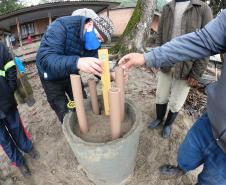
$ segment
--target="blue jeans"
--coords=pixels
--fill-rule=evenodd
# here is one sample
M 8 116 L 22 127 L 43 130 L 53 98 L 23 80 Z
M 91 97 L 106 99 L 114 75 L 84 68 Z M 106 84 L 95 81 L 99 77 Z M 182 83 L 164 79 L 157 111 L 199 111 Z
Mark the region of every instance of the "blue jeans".
M 19 166 L 23 165 L 24 161 L 23 157 L 22 152 L 29 153 L 32 149 L 32 144 L 28 134 L 22 123 L 17 109 L 14 109 L 9 112 L 6 116 L 4 120 L 0 120 L 0 144 L 7 155 L 10 158 L 11 162 L 17 166 Z
M 177 159 L 178 165 L 185 173 L 196 168 L 204 163 L 203 171 L 199 174 L 198 179 L 198 185 L 226 185 L 226 155 L 217 144 L 214 138 L 212 133 L 212 129 L 210 123 L 207 113 L 206 113 L 200 118 L 199 118 L 189 131 L 185 139 L 181 145 L 179 149 Z

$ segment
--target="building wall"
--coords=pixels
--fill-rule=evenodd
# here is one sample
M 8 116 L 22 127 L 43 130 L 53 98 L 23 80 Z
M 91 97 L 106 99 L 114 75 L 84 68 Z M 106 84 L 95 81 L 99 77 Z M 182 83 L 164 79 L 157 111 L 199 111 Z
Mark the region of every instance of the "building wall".
M 13 34 L 18 38 L 17 26 L 15 25 L 10 27 L 12 28 L 10 30 L 12 34 Z
M 121 35 L 125 29 L 132 15 L 134 8 L 125 8 L 123 9 L 118 9 L 110 10 L 109 12 L 109 16 L 111 20 L 112 20 L 115 27 L 115 30 L 114 35 L 117 36 Z M 107 11 L 103 11 L 105 12 L 100 13 L 100 15 L 103 15 L 107 16 Z
M 46 19 L 42 19 L 34 21 L 35 33 L 34 35 L 38 35 L 44 33 L 46 30 L 49 23 L 48 22 L 48 18 L 44 18 Z M 17 26 L 15 25 L 11 27 L 11 33 L 12 33 L 16 35 L 16 37 L 18 37 Z
M 37 20 L 33 22 L 34 26 L 34 30 L 35 32 L 36 33 L 32 34 L 32 36 L 33 41 L 38 41 L 42 38 L 41 37 L 46 30 L 49 23 L 49 19 L 47 18 L 43 19 Z M 17 27 L 16 25 L 15 25 L 11 27 L 11 33 L 15 35 L 17 39 L 17 41 L 19 41 Z M 23 43 L 26 44 L 27 42 L 27 38 L 22 38 Z
M 43 34 L 47 29 L 47 25 L 48 27 L 49 22 L 48 18 L 44 19 L 43 19 L 35 21 L 35 33 L 38 34 Z
M 133 12 L 134 8 L 125 8 L 123 9 L 114 9 L 109 11 L 109 16 L 113 22 L 113 23 L 115 27 L 115 31 L 113 34 L 114 36 L 118 36 L 122 34 L 127 25 L 127 24 L 131 17 Z M 48 26 L 49 22 L 49 20 L 48 18 L 44 18 L 44 19 L 37 20 L 34 22 L 35 34 L 32 35 L 33 41 L 40 40 L 42 35 L 46 30 Z M 11 33 L 15 35 L 18 41 L 19 41 L 18 37 L 17 26 L 15 25 L 13 26 L 11 26 Z M 105 11 L 101 13 L 99 14 L 107 16 L 107 11 Z M 24 44 L 26 44 L 26 38 L 24 38 L 23 41 Z
M 128 22 L 130 19 L 132 15 L 134 8 L 127 8 L 123 9 L 118 9 L 110 10 L 109 12 L 109 16 L 113 22 L 114 26 L 115 26 L 115 30 L 114 35 L 118 35 L 117 36 L 122 34 L 126 27 Z M 48 22 L 48 18 L 44 19 L 42 19 L 35 22 L 35 30 L 36 34 L 41 34 L 45 32 L 49 23 Z M 104 15 L 107 16 L 107 11 L 100 13 L 100 15 Z

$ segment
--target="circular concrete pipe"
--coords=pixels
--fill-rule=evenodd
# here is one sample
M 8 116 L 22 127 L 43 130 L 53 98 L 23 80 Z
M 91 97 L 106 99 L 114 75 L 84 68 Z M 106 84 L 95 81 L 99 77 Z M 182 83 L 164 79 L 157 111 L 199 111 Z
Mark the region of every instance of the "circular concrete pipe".
M 126 183 L 133 174 L 134 169 L 136 162 L 136 158 L 139 141 L 141 130 L 141 112 L 137 109 L 135 107 L 133 103 L 127 100 L 125 102 L 125 117 L 129 116 L 132 120 L 133 125 L 129 131 L 118 139 L 104 143 L 95 143 L 87 142 L 83 140 L 79 137 L 74 134 L 75 124 L 77 124 L 75 114 L 71 112 L 66 115 L 64 119 L 63 130 L 64 134 L 78 161 L 86 173 L 89 179 L 93 181 L 96 185 L 122 185 Z M 91 111 L 91 106 L 90 102 L 86 102 L 86 111 Z

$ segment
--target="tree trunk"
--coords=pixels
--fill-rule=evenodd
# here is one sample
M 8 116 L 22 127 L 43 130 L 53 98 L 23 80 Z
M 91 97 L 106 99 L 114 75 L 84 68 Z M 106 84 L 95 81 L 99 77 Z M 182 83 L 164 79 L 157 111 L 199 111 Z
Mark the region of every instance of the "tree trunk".
M 124 32 L 120 38 L 118 43 L 112 48 L 113 52 L 119 54 L 119 56 L 123 55 L 129 52 L 144 52 L 145 50 L 146 43 L 150 40 L 151 32 L 151 23 L 155 8 L 156 5 L 155 0 L 138 0 L 136 7 L 130 20 L 128 23 L 126 28 Z

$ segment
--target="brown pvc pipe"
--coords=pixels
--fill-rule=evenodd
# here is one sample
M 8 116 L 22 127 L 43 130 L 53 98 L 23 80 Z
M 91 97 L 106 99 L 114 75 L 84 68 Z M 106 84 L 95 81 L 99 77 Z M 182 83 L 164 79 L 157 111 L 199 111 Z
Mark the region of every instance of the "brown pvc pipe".
M 121 122 L 120 105 L 120 92 L 119 88 L 110 88 L 109 92 L 109 96 L 110 114 L 110 118 L 111 128 L 112 138 L 113 140 L 118 138 L 120 137 L 121 129 Z
M 74 100 L 76 107 L 76 112 L 78 119 L 79 126 L 82 133 L 85 134 L 88 132 L 88 125 L 86 116 L 85 111 L 83 97 L 81 82 L 80 75 L 70 75 L 71 82 L 73 94 Z
M 118 67 L 115 69 L 116 81 L 116 87 L 119 88 L 120 92 L 120 103 L 121 117 L 121 121 L 125 120 L 124 119 L 125 111 L 125 97 L 124 82 L 124 69 L 120 67 Z
M 99 115 L 100 113 L 100 111 L 98 101 L 96 86 L 96 81 L 94 79 L 90 79 L 89 78 L 88 83 L 90 94 L 91 102 L 93 113 Z

